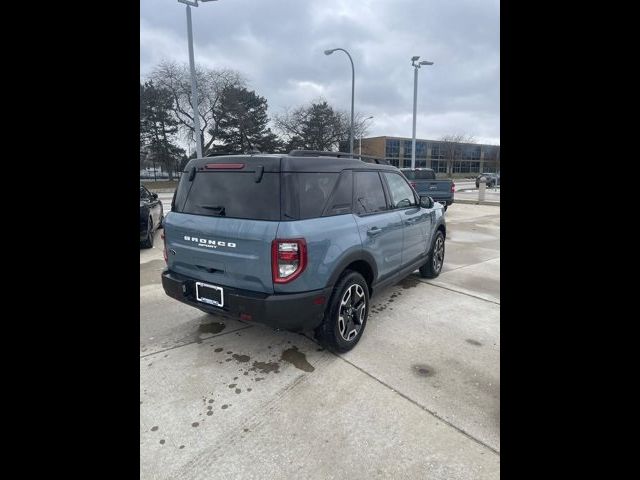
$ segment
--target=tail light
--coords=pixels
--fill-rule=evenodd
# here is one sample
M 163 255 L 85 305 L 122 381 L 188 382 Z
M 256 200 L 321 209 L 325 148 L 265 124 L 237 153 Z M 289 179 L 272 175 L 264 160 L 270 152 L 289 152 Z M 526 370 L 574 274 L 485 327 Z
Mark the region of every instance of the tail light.
M 168 258 L 166 245 L 166 241 L 164 229 L 163 230 L 161 234 L 161 238 L 163 241 L 164 246 L 163 248 L 163 252 L 164 260 L 167 264 L 168 262 Z
M 451 187 L 451 192 L 454 193 L 455 193 L 455 184 L 456 183 L 452 182 Z
M 274 283 L 287 283 L 298 277 L 304 270 L 307 264 L 307 249 L 305 239 L 275 239 L 272 243 L 272 275 Z

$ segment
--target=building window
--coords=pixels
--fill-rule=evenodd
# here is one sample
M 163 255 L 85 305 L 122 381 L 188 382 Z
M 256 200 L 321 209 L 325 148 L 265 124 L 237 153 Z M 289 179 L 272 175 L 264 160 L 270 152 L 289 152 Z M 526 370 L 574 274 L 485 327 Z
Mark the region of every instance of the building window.
M 464 146 L 462 150 L 462 160 L 475 160 L 479 161 L 480 160 L 481 148 L 480 146 Z
M 446 173 L 446 161 L 440 160 L 433 160 L 432 158 L 431 164 L 431 168 L 437 173 Z
M 439 144 L 438 144 L 433 143 L 431 149 L 431 156 L 432 160 L 444 160 L 444 151 Z
M 385 148 L 385 157 L 389 159 L 399 159 L 399 154 L 400 140 L 387 140 Z
M 404 158 L 409 160 L 409 166 L 410 164 L 412 148 L 412 141 L 403 140 L 404 154 Z

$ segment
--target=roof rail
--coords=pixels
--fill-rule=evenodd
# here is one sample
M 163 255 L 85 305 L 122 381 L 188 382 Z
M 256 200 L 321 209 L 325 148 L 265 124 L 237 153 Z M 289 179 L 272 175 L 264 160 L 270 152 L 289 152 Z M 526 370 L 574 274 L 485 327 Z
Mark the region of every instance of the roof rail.
M 293 150 L 289 152 L 289 156 L 321 156 L 336 157 L 340 158 L 345 157 L 351 158 L 351 154 L 346 152 L 340 152 L 312 150 L 296 149 L 298 150 Z
M 355 154 L 357 153 L 352 154 L 345 152 L 319 151 L 315 150 L 293 150 L 289 152 L 289 156 L 320 156 L 342 158 L 349 158 L 358 159 L 367 163 L 372 163 L 388 165 L 388 161 L 382 158 L 369 155 Z

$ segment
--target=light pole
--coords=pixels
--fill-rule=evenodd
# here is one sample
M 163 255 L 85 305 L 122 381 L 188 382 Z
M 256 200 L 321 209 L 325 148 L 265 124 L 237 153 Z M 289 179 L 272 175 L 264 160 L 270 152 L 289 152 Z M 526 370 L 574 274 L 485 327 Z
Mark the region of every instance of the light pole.
M 417 101 L 417 92 L 418 70 L 422 65 L 433 65 L 433 62 L 425 61 L 417 62 L 421 56 L 413 56 L 411 59 L 414 70 L 414 86 L 413 109 L 413 121 L 412 144 L 411 168 L 415 170 L 415 161 L 416 139 L 416 123 Z
M 197 84 L 196 79 L 194 59 L 193 41 L 191 11 L 191 6 L 198 7 L 198 0 L 178 0 L 178 2 L 186 5 L 187 28 L 188 38 L 188 43 L 190 70 L 191 81 L 192 99 L 193 113 L 197 158 L 202 158 L 202 146 L 200 126 L 198 103 Z M 199 0 L 203 2 L 212 1 L 218 1 L 216 0 Z
M 362 136 L 362 132 L 361 132 L 359 140 L 359 155 L 361 156 L 362 153 L 361 148 Z M 365 122 L 374 118 L 373 116 L 368 116 L 370 117 L 365 118 L 362 123 L 363 127 L 364 127 Z
M 351 56 L 348 51 L 342 48 L 334 48 L 336 49 L 324 50 L 325 55 L 331 55 L 335 51 L 342 51 L 346 53 L 351 63 L 352 71 L 352 81 L 351 104 L 351 117 L 350 140 L 350 154 L 353 159 L 354 143 L 354 95 L 355 77 L 355 73 L 353 61 Z

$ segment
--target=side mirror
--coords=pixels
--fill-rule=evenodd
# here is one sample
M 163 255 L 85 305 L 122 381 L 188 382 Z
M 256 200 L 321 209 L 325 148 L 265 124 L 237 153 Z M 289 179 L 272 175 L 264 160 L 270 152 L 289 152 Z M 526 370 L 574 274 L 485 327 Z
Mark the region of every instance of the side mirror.
M 420 207 L 429 209 L 433 208 L 434 204 L 432 197 L 428 196 L 420 196 Z

